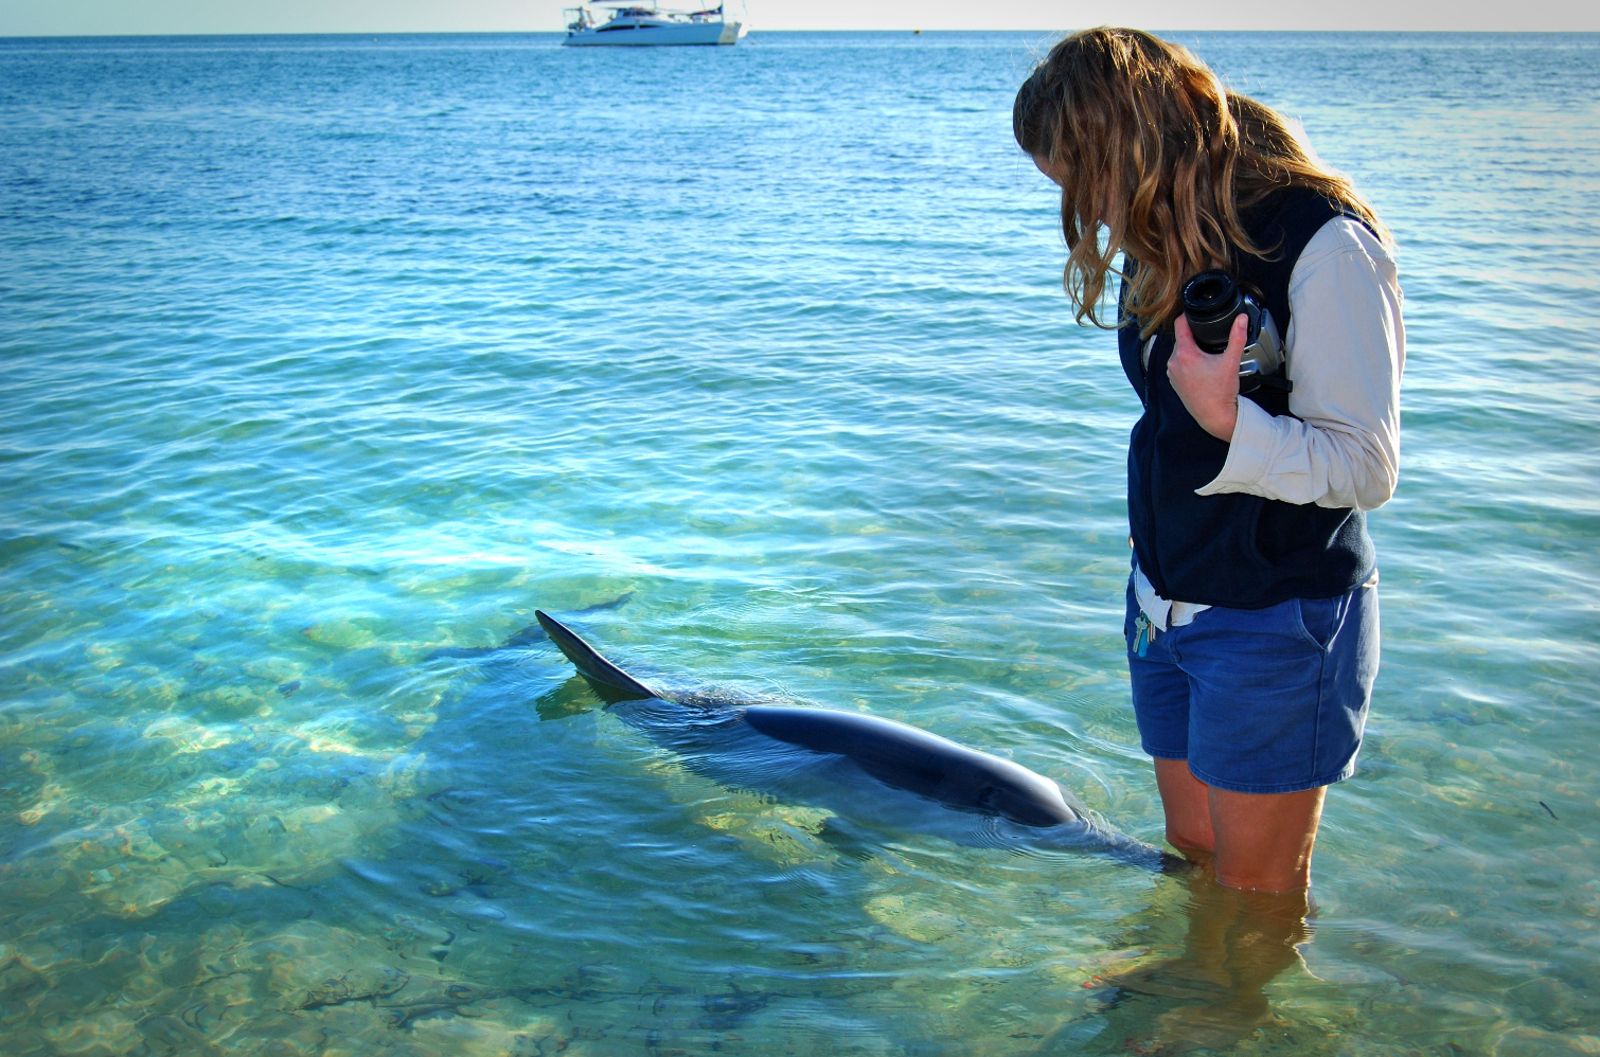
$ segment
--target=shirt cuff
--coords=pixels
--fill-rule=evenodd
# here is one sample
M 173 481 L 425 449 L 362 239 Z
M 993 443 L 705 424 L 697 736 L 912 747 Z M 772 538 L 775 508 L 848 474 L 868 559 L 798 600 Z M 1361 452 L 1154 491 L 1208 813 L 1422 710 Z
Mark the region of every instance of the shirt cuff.
M 1257 484 L 1266 476 L 1276 436 L 1272 415 L 1252 400 L 1239 398 L 1235 428 L 1224 464 L 1217 477 L 1207 484 L 1195 490 L 1195 494 L 1205 496 L 1246 490 Z

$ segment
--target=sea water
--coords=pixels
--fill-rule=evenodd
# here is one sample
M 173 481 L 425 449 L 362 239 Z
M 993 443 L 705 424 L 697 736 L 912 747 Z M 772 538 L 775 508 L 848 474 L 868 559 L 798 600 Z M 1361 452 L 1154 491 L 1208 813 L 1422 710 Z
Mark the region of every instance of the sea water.
M 1024 856 L 902 833 L 842 843 L 818 811 L 709 783 L 617 718 L 528 627 L 535 606 L 568 616 L 640 675 L 912 721 L 1048 773 L 1130 834 L 1160 840 L 1160 809 L 1129 711 L 1119 634 L 1127 559 L 1122 454 L 1136 408 L 1106 333 L 1074 326 L 1059 283 L 1064 254 L 1052 191 L 1010 141 L 1009 101 L 1051 34 L 756 34 L 735 49 L 568 51 L 552 36 L 0 40 L 0 1050 L 31 1054 L 1004 1054 L 1155 1052 L 1172 999 L 1107 993 L 1096 982 L 1184 947 L 1186 886 L 1090 855 Z M 1303 965 L 1272 983 L 1273 1020 L 1237 1044 L 1247 1054 L 1594 1054 L 1600 1047 L 1597 646 L 1595 318 L 1600 318 L 1600 37 L 1582 36 L 1180 34 L 1235 87 L 1297 117 L 1327 162 L 1353 174 L 1397 234 L 1409 326 L 1401 487 L 1371 521 L 1382 561 L 1384 661 L 1359 775 L 1329 794 Z

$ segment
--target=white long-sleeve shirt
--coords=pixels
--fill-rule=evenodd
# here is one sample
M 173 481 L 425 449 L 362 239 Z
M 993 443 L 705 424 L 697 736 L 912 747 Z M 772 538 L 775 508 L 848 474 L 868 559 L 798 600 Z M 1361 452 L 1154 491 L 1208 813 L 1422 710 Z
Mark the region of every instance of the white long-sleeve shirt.
M 1284 340 L 1288 375 L 1293 384 L 1288 403 L 1294 417 L 1273 416 L 1251 400 L 1240 399 L 1237 423 L 1222 471 L 1196 494 L 1247 493 L 1292 503 L 1369 510 L 1389 500 L 1399 478 L 1399 390 L 1405 355 L 1401 289 L 1393 254 L 1358 221 L 1339 216 L 1324 224 L 1307 243 L 1293 269 L 1289 285 L 1290 321 Z M 1142 609 L 1158 629 L 1187 623 L 1205 606 L 1161 599 L 1141 571 L 1134 582 Z

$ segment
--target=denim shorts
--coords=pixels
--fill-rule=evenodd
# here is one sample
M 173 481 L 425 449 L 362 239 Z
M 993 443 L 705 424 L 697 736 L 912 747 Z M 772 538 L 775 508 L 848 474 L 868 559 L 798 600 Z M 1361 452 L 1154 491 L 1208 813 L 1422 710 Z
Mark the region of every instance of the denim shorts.
M 1125 627 L 1134 709 L 1144 751 L 1156 758 L 1186 759 L 1193 777 L 1215 788 L 1250 793 L 1285 793 L 1327 785 L 1353 774 L 1380 658 L 1377 586 L 1361 586 L 1347 595 L 1321 599 L 1294 599 L 1258 610 L 1213 607 L 1197 613 L 1192 623 L 1157 632 L 1143 643 L 1137 627 L 1139 610 L 1130 581 Z

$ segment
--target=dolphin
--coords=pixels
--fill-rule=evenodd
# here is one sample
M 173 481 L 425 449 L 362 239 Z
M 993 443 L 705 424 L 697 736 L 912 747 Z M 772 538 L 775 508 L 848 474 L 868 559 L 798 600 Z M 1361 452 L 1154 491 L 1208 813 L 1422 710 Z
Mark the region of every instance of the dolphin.
M 537 624 L 608 706 L 628 704 L 618 714 L 685 758 L 690 767 L 727 785 L 793 798 L 894 827 L 934 831 L 963 843 L 1103 852 L 1126 862 L 1166 872 L 1187 868 L 1187 861 L 1108 827 L 1054 781 L 1023 766 L 901 722 L 866 714 L 802 705 L 781 705 L 723 695 L 651 687 L 623 670 L 560 621 L 536 609 Z M 862 796 L 862 777 L 880 788 Z

